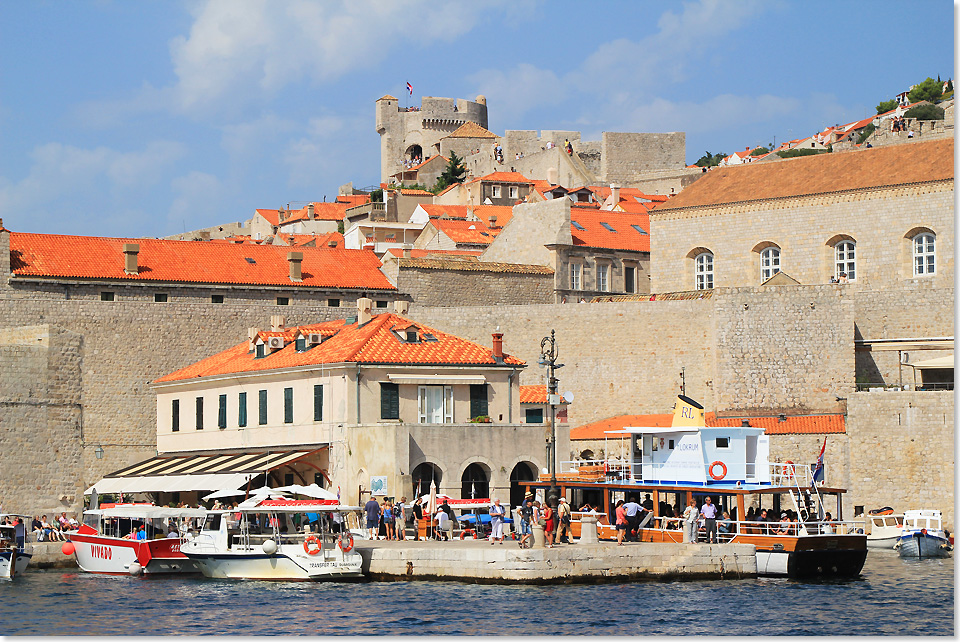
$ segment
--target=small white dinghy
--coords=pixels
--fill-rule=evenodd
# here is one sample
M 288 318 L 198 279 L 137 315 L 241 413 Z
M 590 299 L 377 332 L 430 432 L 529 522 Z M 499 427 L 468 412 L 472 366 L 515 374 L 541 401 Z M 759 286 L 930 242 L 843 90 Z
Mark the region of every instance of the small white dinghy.
M 903 529 L 894 547 L 902 558 L 919 558 L 948 557 L 953 548 L 949 541 L 949 536 L 942 528 L 941 511 L 924 509 L 905 511 Z

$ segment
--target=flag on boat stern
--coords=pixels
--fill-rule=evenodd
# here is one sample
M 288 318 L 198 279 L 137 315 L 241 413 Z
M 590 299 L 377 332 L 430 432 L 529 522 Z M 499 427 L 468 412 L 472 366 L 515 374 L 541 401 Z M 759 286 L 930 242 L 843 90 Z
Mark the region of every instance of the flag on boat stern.
M 821 450 L 818 457 L 816 466 L 814 470 L 813 476 L 814 482 L 823 482 L 824 474 L 824 468 L 823 463 L 825 447 L 827 438 L 825 437 Z

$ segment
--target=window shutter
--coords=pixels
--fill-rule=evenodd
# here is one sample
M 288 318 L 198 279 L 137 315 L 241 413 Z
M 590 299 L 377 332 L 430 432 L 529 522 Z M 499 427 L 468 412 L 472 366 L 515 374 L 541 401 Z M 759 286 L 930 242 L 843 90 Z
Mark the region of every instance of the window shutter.
M 323 416 L 322 410 L 323 408 L 323 385 L 314 385 L 314 421 L 323 421 Z
M 487 384 L 479 384 L 477 385 L 470 385 L 470 418 L 473 419 L 477 417 L 489 415 L 488 407 L 487 388 Z
M 259 390 L 259 425 L 267 425 L 267 390 Z
M 293 387 L 284 388 L 284 423 L 293 423 Z
M 179 400 L 175 399 L 172 402 L 172 421 L 171 425 L 172 429 L 172 432 L 179 432 L 180 416 Z
M 218 426 L 221 430 L 226 428 L 227 400 L 227 396 L 228 395 L 224 394 L 219 395 L 218 414 Z
M 203 430 L 203 397 L 196 397 L 196 430 Z
M 423 424 L 427 422 L 427 407 L 426 388 L 423 386 L 419 386 L 418 389 L 419 413 L 419 423 Z
M 393 383 L 381 383 L 381 419 L 399 419 L 399 398 L 398 385 Z
M 238 423 L 239 427 L 246 427 L 247 423 L 247 392 L 239 392 Z
M 444 423 L 453 423 L 453 414 L 454 416 L 453 407 L 453 388 L 450 386 L 444 386 L 444 401 L 443 405 L 444 413 Z

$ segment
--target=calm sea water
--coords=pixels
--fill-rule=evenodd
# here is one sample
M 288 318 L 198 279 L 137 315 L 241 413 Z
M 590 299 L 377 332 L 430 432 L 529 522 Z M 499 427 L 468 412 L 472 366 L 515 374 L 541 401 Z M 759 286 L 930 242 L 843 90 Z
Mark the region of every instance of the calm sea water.
M 275 583 L 173 578 L 149 579 L 97 576 L 65 571 L 32 571 L 12 582 L 0 583 L 0 635 L 549 635 L 553 633 L 576 635 L 954 635 L 954 559 L 909 561 L 887 551 L 870 554 L 860 580 L 812 582 L 772 579 L 558 586 L 552 587 L 477 585 L 447 582 Z

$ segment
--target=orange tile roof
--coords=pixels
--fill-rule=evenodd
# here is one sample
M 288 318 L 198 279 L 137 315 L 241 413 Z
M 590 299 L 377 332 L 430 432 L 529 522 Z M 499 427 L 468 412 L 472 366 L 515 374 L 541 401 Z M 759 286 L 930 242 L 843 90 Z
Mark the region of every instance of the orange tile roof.
M 237 244 L 260 244 L 264 243 L 266 239 L 254 239 L 250 236 L 237 235 L 229 237 L 226 237 L 222 239 L 210 239 L 210 242 L 223 242 Z
M 422 161 L 422 162 L 406 171 L 417 170 L 432 162 L 436 159 L 440 159 L 445 163 L 449 163 L 449 159 L 439 154 L 435 154 Z
M 313 220 L 330 220 L 341 221 L 345 219 L 345 212 L 348 208 L 364 203 L 330 202 L 314 202 L 314 215 Z M 288 213 L 280 224 L 287 225 L 294 222 L 306 220 L 311 220 L 308 216 L 308 206 L 305 206 L 298 210 L 293 210 Z
M 572 207 L 570 212 L 571 220 L 571 231 L 574 246 L 578 246 L 646 252 L 650 252 L 649 215 L 612 211 L 602 211 L 588 208 Z M 633 225 L 639 226 L 646 234 L 640 233 Z M 607 230 L 603 223 L 609 225 L 614 231 Z M 578 229 L 574 222 L 586 229 Z
M 340 203 L 346 203 L 351 207 L 368 203 L 371 199 L 370 194 L 354 194 L 352 195 L 338 195 L 335 200 Z
M 254 211 L 259 214 L 271 224 L 275 226 L 279 224 L 279 214 L 278 210 L 274 209 L 266 209 L 258 208 Z
M 709 172 L 657 209 L 654 213 L 687 207 L 704 207 L 736 202 L 753 201 L 943 180 L 952 180 L 954 176 L 954 140 L 950 138 L 927 142 L 915 142 L 910 144 L 884 146 L 852 152 L 823 154 L 796 158 L 774 163 L 757 163 Z
M 666 195 L 659 195 L 647 194 L 636 188 L 620 187 L 620 196 L 621 202 L 628 198 L 636 203 L 638 198 L 644 201 L 666 201 L 669 197 Z M 604 202 L 611 194 L 611 190 L 609 186 L 587 186 L 597 197 L 599 201 Z
M 546 404 L 547 400 L 547 385 L 532 385 L 526 386 L 520 385 L 520 404 Z
M 764 428 L 764 434 L 826 434 L 845 433 L 845 422 L 843 414 L 832 414 L 805 416 L 787 416 L 783 422 L 777 417 L 742 417 L 717 419 L 713 411 L 704 414 L 705 424 L 709 427 L 741 427 L 743 419 L 747 419 L 751 427 Z M 605 438 L 605 431 L 620 430 L 627 426 L 646 427 L 672 427 L 673 414 L 649 414 L 647 415 L 624 415 L 605 419 L 571 429 L 570 440 L 596 440 Z
M 483 127 L 471 121 L 472 122 L 466 122 L 453 132 L 444 138 L 496 138 L 497 136 Z
M 388 94 L 383 96 L 378 100 L 379 103 L 379 100 L 398 100 L 397 98 L 391 95 Z
M 468 183 L 483 182 L 516 183 L 533 185 L 534 181 L 529 179 L 517 172 L 506 172 L 498 171 L 473 179 Z
M 411 258 L 427 258 L 433 255 L 451 255 L 469 257 L 475 257 L 481 255 L 483 251 L 477 250 L 446 250 L 424 249 L 411 249 Z M 402 248 L 388 248 L 386 254 L 400 258 L 403 254 Z
M 347 363 L 413 365 L 438 365 L 522 366 L 526 363 L 507 354 L 499 365 L 494 358 L 491 349 L 391 313 L 375 315 L 371 321 L 360 327 L 355 323 L 349 325 L 343 319 L 311 325 L 298 326 L 284 330 L 285 347 L 259 359 L 248 350 L 248 342 L 244 341 L 229 349 L 157 379 L 156 383 L 188 380 L 217 375 L 274 370 L 323 364 Z M 313 332 L 321 332 L 331 335 L 329 339 L 303 352 L 297 352 L 294 340 L 297 333 L 306 335 Z M 414 326 L 421 337 L 430 333 L 437 341 L 426 340 L 416 343 L 407 343 L 395 333 L 404 331 Z
M 432 197 L 433 193 L 425 190 L 417 189 L 411 189 L 401 188 L 400 193 L 405 196 L 427 196 Z
M 449 218 L 466 220 L 470 209 L 472 209 L 475 216 L 488 226 L 490 225 L 490 216 L 494 214 L 497 218 L 496 223 L 497 227 L 503 227 L 511 220 L 513 211 L 511 206 L 478 205 L 473 206 L 459 205 L 425 204 L 419 206 L 426 211 L 430 219 L 439 218 L 445 215 Z
M 289 246 L 296 247 L 330 247 L 331 242 L 335 243 L 332 247 L 344 248 L 344 242 L 343 235 L 338 232 L 331 232 L 324 234 L 293 234 L 279 233 L 277 236 L 285 243 Z
M 12 272 L 19 277 L 61 277 L 123 281 L 149 281 L 181 283 L 226 283 L 248 285 L 281 285 L 285 287 L 308 287 L 395 290 L 380 270 L 380 262 L 371 251 L 324 248 L 298 248 L 303 254 L 302 268 L 303 282 L 290 282 L 287 255 L 291 248 L 286 246 L 221 243 L 135 238 L 111 238 L 22 233 L 14 232 L 10 238 Z M 125 274 L 123 246 L 126 242 L 139 244 L 138 275 Z
M 500 229 L 492 229 L 486 226 L 483 222 L 457 219 L 431 219 L 428 224 L 434 227 L 456 243 L 472 244 L 477 245 L 481 244 L 485 245 L 490 244 L 499 233 Z
M 461 186 L 461 183 L 454 183 L 449 186 L 443 190 L 437 193 L 435 196 L 439 196 L 444 194 L 452 190 Z

